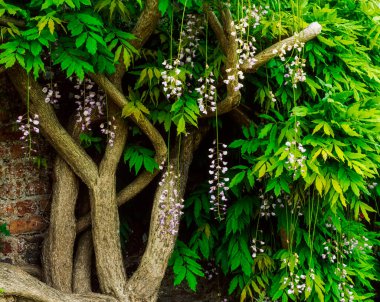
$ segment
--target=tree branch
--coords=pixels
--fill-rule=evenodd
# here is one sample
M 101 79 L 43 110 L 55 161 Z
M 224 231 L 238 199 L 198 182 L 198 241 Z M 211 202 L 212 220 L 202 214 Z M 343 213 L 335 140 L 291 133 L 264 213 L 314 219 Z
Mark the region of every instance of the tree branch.
M 239 105 L 241 97 L 240 92 L 236 88 L 238 84 L 238 59 L 237 50 L 238 46 L 235 37 L 232 33 L 234 30 L 232 23 L 233 19 L 230 11 L 226 6 L 221 13 L 225 31 L 226 35 L 221 36 L 220 32 L 217 34 L 220 44 L 227 43 L 225 47 L 226 63 L 226 70 L 231 70 L 227 74 L 227 76 L 232 76 L 235 78 L 229 81 L 227 85 L 227 90 L 225 98 L 221 102 L 217 103 L 217 110 L 213 112 L 211 111 L 204 115 L 201 115 L 201 118 L 209 117 L 224 114 L 229 112 Z M 216 31 L 221 31 L 217 28 L 222 25 L 218 24 Z
M 250 68 L 248 63 L 244 63 L 241 67 L 241 70 L 245 73 L 253 73 L 257 71 L 259 67 L 263 65 L 273 58 L 277 56 L 277 52 L 282 48 L 289 45 L 292 46 L 296 43 L 304 43 L 308 41 L 313 39 L 319 35 L 323 27 L 317 22 L 313 22 L 306 28 L 300 32 L 297 36 L 295 35 L 279 42 L 258 53 L 255 57 L 257 61 L 254 66 Z
M 90 230 L 81 235 L 78 244 L 74 263 L 73 274 L 73 282 L 72 287 L 74 293 L 86 293 L 91 292 L 91 266 L 93 250 L 93 245 L 91 232 Z
M 74 246 L 76 235 L 76 230 L 75 207 L 78 195 L 79 187 L 79 182 L 77 177 L 73 171 L 63 158 L 57 155 L 54 165 L 53 172 L 53 184 L 50 223 L 47 235 L 44 241 L 42 252 L 42 260 L 44 272 L 45 282 L 56 289 L 66 292 L 72 292 L 72 273 Z M 68 131 L 75 140 L 79 142 L 79 135 L 81 132 L 81 127 L 76 121 L 76 116 L 72 115 L 69 122 Z
M 67 294 L 54 289 L 18 268 L 9 264 L 0 263 L 0 288 L 2 288 L 7 296 L 13 296 L 25 298 L 35 301 L 42 302 L 118 302 L 115 298 L 109 296 L 97 294 Z
M 29 79 L 30 105 L 31 112 L 39 115 L 41 130 L 44 134 L 45 138 L 48 140 L 58 153 L 71 167 L 76 174 L 82 179 L 84 183 L 90 187 L 94 185 L 98 176 L 98 168 L 87 153 L 75 141 L 62 126 L 58 120 L 52 106 L 44 102 L 45 97 L 39 84 L 31 78 Z M 20 95 L 22 99 L 27 100 L 28 77 L 25 70 L 17 65 L 8 70 L 8 73 L 13 83 Z
M 154 301 L 162 280 L 164 276 L 168 261 L 174 248 L 176 236 L 168 231 L 169 226 L 160 222 L 160 202 L 163 195 L 163 191 L 167 190 L 167 196 L 164 201 L 166 205 L 165 211 L 169 212 L 175 206 L 174 204 L 182 203 L 185 192 L 190 164 L 191 164 L 194 152 L 197 148 L 206 131 L 198 130 L 187 135 L 182 141 L 180 147 L 177 146 L 172 152 L 168 166 L 172 167 L 172 171 L 180 177 L 173 179 L 173 175 L 162 178 L 163 183 L 157 189 L 154 197 L 148 243 L 142 259 L 138 268 L 127 283 L 127 288 L 131 296 L 137 301 Z M 174 228 L 178 233 L 179 224 Z M 169 196 L 177 196 L 174 201 Z M 168 217 L 171 214 L 167 213 Z
M 129 117 L 142 131 L 150 140 L 154 148 L 156 153 L 155 158 L 156 162 L 160 164 L 166 158 L 167 148 L 165 142 L 163 138 L 156 128 L 152 125 L 148 119 L 144 116 L 138 119 L 133 115 Z M 92 74 L 91 77 L 107 94 L 116 105 L 122 109 L 127 103 L 125 96 L 110 81 L 103 75 L 96 74 Z M 128 186 L 120 192 L 117 197 L 119 205 L 126 201 L 130 195 L 127 191 L 132 188 Z M 132 183 L 130 185 L 134 183 L 133 187 L 137 188 L 136 183 L 145 186 L 138 188 L 137 193 L 143 189 L 159 173 L 156 171 L 152 174 L 150 174 L 150 181 L 145 183 L 140 180 L 137 183 L 137 179 Z
M 223 52 L 226 54 L 228 51 L 228 42 L 224 32 L 223 28 L 215 14 L 207 4 L 204 4 L 204 9 L 206 13 L 208 21 L 218 40 Z
M 114 142 L 112 146 L 108 143 L 102 160 L 99 166 L 99 173 L 101 178 L 105 174 L 114 175 L 122 154 L 127 137 L 127 126 L 125 120 L 121 118 L 120 114 L 117 114 L 116 107 L 113 103 L 109 114 L 115 118 L 112 122 L 112 126 L 110 127 L 116 126 L 116 128 L 111 130 L 115 132 Z

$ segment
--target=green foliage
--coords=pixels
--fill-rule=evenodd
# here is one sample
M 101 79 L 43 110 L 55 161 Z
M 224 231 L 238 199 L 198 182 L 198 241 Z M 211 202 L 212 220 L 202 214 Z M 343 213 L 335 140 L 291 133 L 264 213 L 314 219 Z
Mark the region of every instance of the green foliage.
M 124 162 L 128 163 L 130 170 L 134 169 L 136 176 L 143 166 L 147 172 L 153 173 L 155 169 L 158 169 L 159 167 L 157 163 L 154 159 L 154 151 L 137 145 L 128 145 L 124 152 Z
M 42 82 L 54 71 L 61 78 L 75 76 L 82 79 L 92 73 L 112 75 L 120 63 L 128 71 L 123 84 L 127 102 L 121 114 L 136 121 L 148 119 L 171 143 L 173 130 L 178 136 L 209 122 L 218 131 L 217 140 L 229 144 L 229 206 L 222 223 L 213 220 L 209 200 L 209 189 L 203 160 L 206 152 L 201 148 L 202 156 L 194 157 L 194 164 L 200 166 L 198 178 L 192 180 L 185 203 L 184 225 L 170 262 L 175 274 L 175 286 L 185 281 L 194 291 L 209 262 L 215 265 L 228 285 L 224 293 L 242 301 L 338 301 L 352 295 L 355 301 L 373 301 L 375 282 L 380 280 L 379 263 L 375 254 L 379 244 L 376 221 L 378 217 L 380 150 L 380 55 L 380 8 L 377 0 L 255 1 L 255 5 L 269 5 L 268 12 L 256 28 L 251 20 L 247 32 L 258 41 L 253 43 L 259 52 L 317 20 L 322 26 L 322 32 L 317 38 L 306 43 L 301 52 L 289 50 L 284 61 L 276 57 L 252 74 L 246 75 L 241 93 L 241 107 L 253 121 L 248 127 L 235 127 L 228 118 L 218 117 L 214 121 L 198 120 L 201 116 L 197 101 L 200 96 L 192 87 L 206 74 L 213 70 L 217 92 L 215 99 L 219 102 L 225 98 L 226 59 L 208 25 L 201 29 L 199 43 L 192 64 L 183 64 L 169 70 L 163 68 L 164 61 L 173 64 L 179 52 L 188 47 L 184 30 L 187 13 L 204 16 L 202 0 L 158 0 L 158 7 L 162 18 L 147 47 L 137 50 L 137 37 L 132 34 L 134 22 L 145 5 L 144 1 L 98 0 L 36 0 L 9 4 L 0 0 L 0 16 L 11 16 L 23 21 L 24 25 L 6 24 L 0 28 L 4 41 L 0 47 L 0 64 L 8 68 L 18 63 Z M 137 143 L 126 147 L 123 155 L 131 173 L 138 174 L 142 168 L 151 173 L 158 168 L 153 151 Z M 293 86 L 289 83 L 288 66 L 293 64 L 296 55 L 306 59 L 306 80 Z M 179 83 L 181 94 L 177 99 L 166 93 L 162 81 L 164 70 Z M 84 148 L 93 147 L 102 153 L 102 139 L 91 133 L 81 133 L 80 140 Z M 228 1 L 234 20 L 241 18 L 249 1 Z M 121 225 L 121 240 L 126 241 L 131 231 L 124 220 Z M 211 9 L 224 5 L 224 1 L 206 1 Z
M 201 258 L 184 243 L 181 241 L 177 241 L 175 249 L 170 260 L 169 265 L 173 265 L 173 269 L 175 276 L 174 285 L 178 285 L 185 279 L 190 288 L 194 291 L 196 291 L 197 281 L 197 277 L 203 277 L 204 275 L 201 265 L 196 261 Z
M 81 133 L 79 137 L 80 141 L 80 142 L 84 148 L 96 147 L 94 148 L 100 153 L 102 150 L 102 144 L 101 146 L 102 139 L 101 137 L 93 136 L 92 133 Z

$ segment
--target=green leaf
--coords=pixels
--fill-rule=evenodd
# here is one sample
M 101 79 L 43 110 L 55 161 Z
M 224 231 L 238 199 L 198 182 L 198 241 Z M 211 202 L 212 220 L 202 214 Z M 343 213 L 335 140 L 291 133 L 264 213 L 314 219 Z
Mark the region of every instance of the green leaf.
M 162 15 L 164 15 L 168 8 L 170 1 L 171 0 L 159 0 L 159 4 L 158 7 L 161 14 Z
M 97 51 L 97 43 L 95 39 L 91 37 L 88 37 L 87 41 L 86 42 L 86 48 L 90 54 L 95 55 L 95 54 Z
M 81 34 L 81 36 L 80 34 L 76 40 L 75 44 L 77 48 L 81 47 L 83 45 L 87 38 L 87 33 L 85 32 Z
M 187 271 L 185 267 L 181 266 L 179 270 L 176 274 L 174 281 L 174 286 L 176 286 L 180 284 L 184 279 L 186 275 L 186 273 Z
M 186 275 L 186 279 L 191 290 L 196 291 L 197 282 L 196 278 L 194 274 L 188 270 L 187 269 Z

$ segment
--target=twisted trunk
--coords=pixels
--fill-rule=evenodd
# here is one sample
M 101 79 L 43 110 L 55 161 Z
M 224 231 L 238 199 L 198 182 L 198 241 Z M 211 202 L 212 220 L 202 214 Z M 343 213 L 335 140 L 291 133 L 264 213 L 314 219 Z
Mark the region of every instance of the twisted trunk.
M 184 138 L 183 142 L 174 151 L 171 155 L 168 165 L 179 176 L 176 180 L 171 177 L 161 178 L 161 185 L 157 188 L 154 199 L 151 220 L 148 244 L 138 268 L 131 278 L 127 283 L 127 287 L 130 298 L 130 302 L 153 302 L 157 301 L 158 294 L 161 283 L 164 276 L 169 259 L 175 246 L 176 236 L 169 232 L 167 223 L 163 224 L 160 223 L 160 199 L 164 190 L 168 190 L 166 201 L 167 206 L 166 211 L 173 208 L 174 204 L 183 204 L 183 198 L 185 193 L 189 170 L 190 165 L 192 161 L 194 152 L 200 143 L 203 133 L 201 132 L 193 132 Z M 169 196 L 178 196 L 174 201 L 169 201 Z M 174 232 L 178 232 L 179 226 L 179 222 L 175 227 Z M 171 214 L 165 213 L 169 216 Z

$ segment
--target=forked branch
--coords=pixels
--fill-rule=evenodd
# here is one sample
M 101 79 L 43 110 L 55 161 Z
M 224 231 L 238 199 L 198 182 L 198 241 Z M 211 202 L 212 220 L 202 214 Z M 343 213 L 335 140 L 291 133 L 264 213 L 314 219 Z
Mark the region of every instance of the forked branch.
M 313 39 L 319 35 L 323 27 L 317 22 L 312 22 L 308 27 L 303 30 L 297 35 L 292 36 L 273 45 L 262 51 L 255 56 L 256 62 L 253 67 L 250 67 L 248 63 L 244 63 L 241 67 L 241 70 L 245 73 L 253 73 L 257 71 L 259 67 L 267 63 L 271 59 L 277 56 L 281 49 L 287 46 L 292 46 L 296 43 L 305 43 Z
M 91 187 L 95 184 L 98 174 L 98 170 L 96 165 L 88 154 L 84 150 L 68 133 L 58 120 L 53 108 L 50 104 L 45 103 L 45 96 L 40 85 L 30 77 L 29 80 L 25 70 L 24 70 L 18 65 L 16 65 L 7 71 L 22 100 L 27 100 L 27 90 L 29 85 L 30 111 L 39 115 L 41 130 L 45 137 L 56 150 L 59 155 L 70 165 L 73 170 L 82 180 L 85 184 Z

